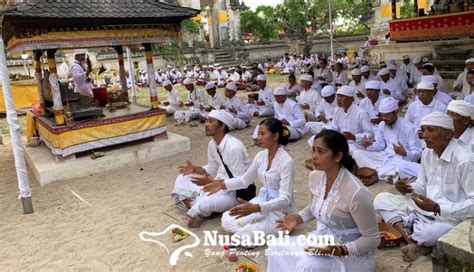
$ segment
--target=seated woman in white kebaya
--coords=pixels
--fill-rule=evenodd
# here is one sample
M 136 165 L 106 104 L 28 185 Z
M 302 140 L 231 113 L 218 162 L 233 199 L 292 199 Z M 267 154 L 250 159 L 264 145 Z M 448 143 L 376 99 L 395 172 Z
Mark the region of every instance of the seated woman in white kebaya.
M 305 243 L 296 243 L 301 241 L 300 237 L 290 237 L 290 243 L 284 245 L 276 243 L 268 248 L 268 271 L 312 271 L 316 272 L 325 271 L 374 271 L 376 260 L 376 250 L 380 240 L 376 216 L 371 195 L 367 188 L 352 173 L 357 167 L 355 162 L 349 154 L 349 146 L 344 136 L 338 132 L 331 130 L 324 130 L 315 137 L 312 156 L 314 169 L 309 176 L 309 188 L 312 196 L 311 201 L 304 209 L 297 213 L 288 213 L 281 219 L 277 221 L 279 229 L 291 232 L 297 225 L 317 219 L 317 228 L 308 234 L 317 238 L 312 244 L 308 238 Z M 332 235 L 336 243 L 327 245 L 318 238 L 324 235 Z M 288 251 L 292 254 L 284 254 Z
M 254 231 L 263 231 L 267 235 L 276 235 L 278 231 L 276 220 L 284 216 L 283 211 L 295 212 L 294 206 L 293 189 L 295 170 L 293 159 L 283 147 L 288 141 L 289 132 L 278 119 L 270 118 L 261 122 L 258 133 L 258 145 L 265 149 L 258 153 L 247 171 L 239 177 L 223 180 L 213 180 L 213 182 L 203 187 L 203 190 L 212 194 L 223 190 L 224 192 L 247 188 L 254 180 L 258 178 L 262 184 L 259 194 L 248 202 L 239 199 L 240 205 L 233 208 L 223 214 L 221 221 L 224 230 L 239 236 L 244 240 L 243 236 L 249 237 L 250 244 L 242 246 L 253 247 Z

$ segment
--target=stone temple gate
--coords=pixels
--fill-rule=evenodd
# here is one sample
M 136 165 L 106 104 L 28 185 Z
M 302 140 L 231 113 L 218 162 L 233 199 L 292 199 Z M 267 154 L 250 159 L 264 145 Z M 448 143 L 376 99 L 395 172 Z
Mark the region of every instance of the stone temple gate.
M 201 10 L 201 14 L 194 18 L 200 25 L 200 35 L 196 40 L 206 45 L 206 47 L 213 48 L 220 48 L 230 44 L 238 42 L 240 39 L 240 15 L 243 10 L 248 9 L 242 0 L 180 0 L 180 4 L 183 6 Z M 184 40 L 190 42 L 184 36 Z

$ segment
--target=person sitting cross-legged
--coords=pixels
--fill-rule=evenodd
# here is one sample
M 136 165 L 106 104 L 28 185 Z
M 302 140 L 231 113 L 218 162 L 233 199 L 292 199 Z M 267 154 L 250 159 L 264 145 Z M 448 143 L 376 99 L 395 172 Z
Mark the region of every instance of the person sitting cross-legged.
M 375 133 L 375 141 L 365 138 L 363 139 L 362 144 L 367 150 L 358 150 L 354 151 L 353 156 L 359 167 L 368 167 L 376 169 L 380 179 L 386 179 L 390 183 L 396 175 L 402 178 L 407 178 L 416 177 L 421 166 L 417 162 L 421 156 L 421 143 L 413 125 L 403 118 L 398 116 L 398 101 L 389 96 L 381 100 L 379 109 L 382 121 Z
M 447 233 L 453 227 L 466 219 L 474 217 L 474 154 L 454 138 L 454 128 L 453 121 L 446 113 L 438 112 L 433 112 L 422 117 L 421 124 L 422 136 L 427 146 L 422 153 L 421 162 L 421 169 L 415 182 L 410 183 L 405 180 L 398 181 L 395 186 L 402 196 L 384 192 L 377 195 L 374 201 L 374 207 L 386 223 L 394 226 L 402 235 L 407 245 L 401 249 L 404 255 L 404 261 L 415 261 L 419 256 L 429 254 L 441 236 Z
M 188 223 L 188 227 L 196 228 L 200 226 L 205 218 L 216 212 L 224 212 L 238 204 L 235 191 L 221 191 L 209 196 L 202 190 L 202 186 L 212 181 L 211 176 L 220 179 L 226 179 L 232 177 L 238 177 L 245 173 L 250 163 L 245 145 L 238 139 L 229 134 L 233 127 L 234 119 L 231 114 L 223 110 L 214 110 L 209 113 L 207 122 L 205 126 L 206 136 L 211 136 L 212 138 L 208 145 L 208 163 L 204 166 L 195 166 L 189 161 L 183 166 L 178 167 L 180 174 L 177 178 L 171 196 L 178 208 L 185 210 L 190 219 Z
M 228 99 L 220 108 L 230 112 L 234 118 L 234 129 L 241 129 L 245 128 L 249 125 L 251 116 L 249 111 L 247 107 L 243 103 L 240 98 L 236 96 L 237 91 L 238 91 L 237 87 L 235 83 L 228 83 L 225 87 L 225 95 Z
M 363 148 L 360 141 L 364 138 L 372 139 L 374 135 L 372 126 L 370 123 L 368 113 L 355 104 L 354 99 L 354 90 L 352 87 L 343 85 L 337 90 L 336 95 L 338 108 L 334 112 L 332 122 L 324 127 L 326 129 L 332 129 L 340 132 L 345 136 L 348 141 L 351 153 L 352 151 Z
M 254 235 L 254 231 L 262 231 L 267 235 L 277 235 L 277 227 L 276 220 L 283 216 L 283 211 L 295 212 L 294 205 L 293 188 L 295 172 L 294 162 L 292 158 L 284 148 L 288 140 L 288 131 L 279 120 L 273 118 L 269 118 L 262 121 L 259 126 L 258 139 L 259 146 L 264 149 L 257 154 L 248 170 L 243 175 L 231 179 L 219 180 L 215 180 L 211 183 L 203 187 L 203 190 L 212 194 L 223 191 L 229 191 L 245 188 L 255 181 L 255 179 L 259 179 L 262 184 L 259 194 L 248 202 L 240 199 L 240 205 L 233 208 L 223 214 L 221 221 L 224 230 L 240 237 L 241 241 L 245 240 L 247 235 L 249 243 L 241 246 L 250 247 L 258 246 L 260 244 L 255 244 Z
M 284 126 L 288 129 L 290 134 L 289 137 L 290 140 L 297 140 L 301 138 L 306 120 L 303 112 L 300 106 L 294 101 L 288 98 L 288 91 L 286 87 L 280 87 L 275 89 L 274 93 L 275 99 L 274 106 L 275 118 L 281 121 Z M 258 137 L 259 126 L 257 126 L 254 131 L 252 137 L 255 141 Z

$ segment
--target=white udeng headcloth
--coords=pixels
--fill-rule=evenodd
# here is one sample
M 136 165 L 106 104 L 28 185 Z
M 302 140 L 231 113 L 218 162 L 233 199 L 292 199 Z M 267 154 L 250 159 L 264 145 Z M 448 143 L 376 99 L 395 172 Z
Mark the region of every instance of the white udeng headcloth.
M 391 97 L 388 97 L 381 100 L 379 106 L 379 112 L 382 113 L 389 113 L 398 110 L 398 100 L 395 99 Z
M 209 113 L 208 117 L 211 117 L 216 119 L 224 123 L 229 129 L 229 130 L 233 130 L 234 126 L 233 117 L 230 113 L 224 110 L 213 110 Z
M 289 93 L 287 88 L 285 87 L 277 87 L 279 88 L 275 88 L 273 94 L 276 95 L 288 95 Z
M 423 117 L 422 117 L 421 121 L 420 126 L 434 126 L 443 128 L 454 131 L 454 126 L 452 118 L 447 115 L 446 113 L 440 112 L 433 112 L 429 114 Z
M 474 105 L 468 102 L 461 100 L 452 100 L 448 105 L 447 110 L 457 113 L 462 116 L 466 117 L 470 117 L 471 120 L 474 120 Z
M 321 91 L 321 96 L 324 97 L 328 97 L 334 94 L 335 94 L 335 87 L 331 85 L 326 85 Z
M 312 76 L 308 74 L 303 74 L 305 75 L 301 75 L 300 79 L 304 81 L 313 82 L 313 78 Z
M 380 90 L 381 85 L 381 81 L 371 80 L 366 82 L 365 87 L 367 89 L 376 89 Z
M 343 85 L 338 89 L 336 93 L 339 94 L 346 96 L 353 97 L 355 93 L 354 90 L 355 89 L 351 87 L 346 85 Z

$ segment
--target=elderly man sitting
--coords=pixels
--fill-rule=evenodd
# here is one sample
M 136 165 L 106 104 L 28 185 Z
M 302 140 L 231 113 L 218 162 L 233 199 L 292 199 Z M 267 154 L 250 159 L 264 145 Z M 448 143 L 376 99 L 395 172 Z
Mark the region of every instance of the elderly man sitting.
M 405 116 L 407 120 L 414 124 L 415 128 L 418 130 L 420 129 L 419 125 L 422 117 L 430 113 L 437 111 L 442 112 L 446 112 L 446 107 L 443 103 L 438 101 L 439 100 L 434 99 L 434 86 L 431 82 L 421 81 L 417 86 L 416 91 L 418 99 L 417 99 L 412 103 L 409 106 Z
M 303 132 L 305 123 L 306 122 L 304 114 L 299 105 L 294 101 L 288 98 L 288 91 L 286 87 L 280 87 L 275 89 L 274 93 L 275 99 L 274 106 L 275 118 L 281 121 L 284 126 L 287 127 L 290 133 L 289 140 L 296 140 L 302 137 Z M 258 130 L 259 126 L 256 126 L 252 137 L 255 141 L 258 137 Z
M 369 139 L 363 139 L 362 144 L 367 150 L 358 150 L 354 151 L 353 156 L 359 167 L 368 167 L 376 169 L 380 178 L 383 179 L 387 178 L 387 181 L 393 180 L 393 177 L 398 175 L 402 178 L 407 178 L 416 177 L 421 166 L 417 163 L 421 156 L 421 144 L 415 129 L 413 125 L 402 117 L 398 117 L 398 101 L 390 97 L 383 99 L 380 103 L 381 122 L 375 134 L 375 142 Z
M 250 113 L 241 100 L 236 96 L 237 88 L 236 83 L 228 83 L 225 88 L 225 95 L 228 99 L 221 108 L 226 110 L 231 113 L 234 118 L 234 129 L 242 129 L 247 127 L 250 122 L 250 117 L 251 117 Z
M 474 115 L 474 105 L 465 101 L 459 100 L 454 100 L 450 102 L 447 109 L 449 116 L 453 119 L 454 127 L 454 137 L 460 141 L 463 144 L 467 145 L 471 152 L 474 152 L 474 129 L 473 125 Z
M 321 95 L 323 98 L 316 109 L 314 113 L 306 113 L 305 116 L 307 121 L 305 125 L 305 132 L 314 135 L 318 134 L 326 124 L 328 124 L 332 121 L 334 112 L 336 110 L 337 106 L 335 91 L 335 87 L 331 85 L 326 85 L 321 91 Z M 314 140 L 313 138 L 309 140 L 310 145 L 311 147 Z
M 434 75 L 427 75 L 421 77 L 421 81 L 426 81 L 432 83 L 434 87 L 434 99 L 435 99 L 441 102 L 447 106 L 453 99 L 443 90 L 440 90 L 438 87 L 438 81 Z
M 246 105 L 250 112 L 254 116 L 260 117 L 271 116 L 274 114 L 273 105 L 274 100 L 273 91 L 272 87 L 267 86 L 266 77 L 264 74 L 261 74 L 256 77 L 258 88 L 259 89 L 256 97 L 249 95 L 249 103 Z
M 178 121 L 184 121 L 188 122 L 192 120 L 198 119 L 200 117 L 201 107 L 207 105 L 207 102 L 203 94 L 195 88 L 194 80 L 190 78 L 186 78 L 183 82 L 183 84 L 188 91 L 187 102 L 183 104 L 189 108 L 186 110 L 177 110 L 174 115 L 174 119 Z
M 405 261 L 413 261 L 421 255 L 429 254 L 441 236 L 448 232 L 452 227 L 466 219 L 474 217 L 474 158 L 474 154 L 468 150 L 454 138 L 454 127 L 452 119 L 445 113 L 439 112 L 433 112 L 423 117 L 421 121 L 421 128 L 427 148 L 422 152 L 421 167 L 417 180 L 411 184 L 403 180 L 396 183 L 396 189 L 404 195 L 396 195 L 389 193 L 381 193 L 374 199 L 374 206 L 385 222 L 393 226 L 401 232 L 407 244 L 402 250 Z
M 168 115 L 172 115 L 176 112 L 178 108 L 184 106 L 183 102 L 180 101 L 180 97 L 178 92 L 174 87 L 172 83 L 168 80 L 165 80 L 162 85 L 165 90 L 169 93 L 167 100 L 162 103 L 162 109 L 163 107 L 166 111 Z
M 303 74 L 305 75 L 301 75 L 301 85 L 303 89 L 300 94 L 296 97 L 296 100 L 303 111 L 305 113 L 310 112 L 314 112 L 314 111 L 320 102 L 321 101 L 321 97 L 318 91 L 317 91 L 310 86 L 313 84 L 313 78 L 312 76 L 308 74 Z
M 379 116 L 379 105 L 382 98 L 380 94 L 381 90 L 381 85 L 380 81 L 368 81 L 365 85 L 366 93 L 367 97 L 363 98 L 359 103 L 359 107 L 366 111 L 369 115 L 370 121 L 373 126 L 373 129 L 376 130 L 381 120 Z
M 332 122 L 324 128 L 335 130 L 340 132 L 345 136 L 348 141 L 351 152 L 352 152 L 356 149 L 364 148 L 361 144 L 362 139 L 367 138 L 372 139 L 374 135 L 372 126 L 370 123 L 368 113 L 356 105 L 354 101 L 354 88 L 347 86 L 341 86 L 337 91 L 337 103 L 338 107 L 334 113 Z

